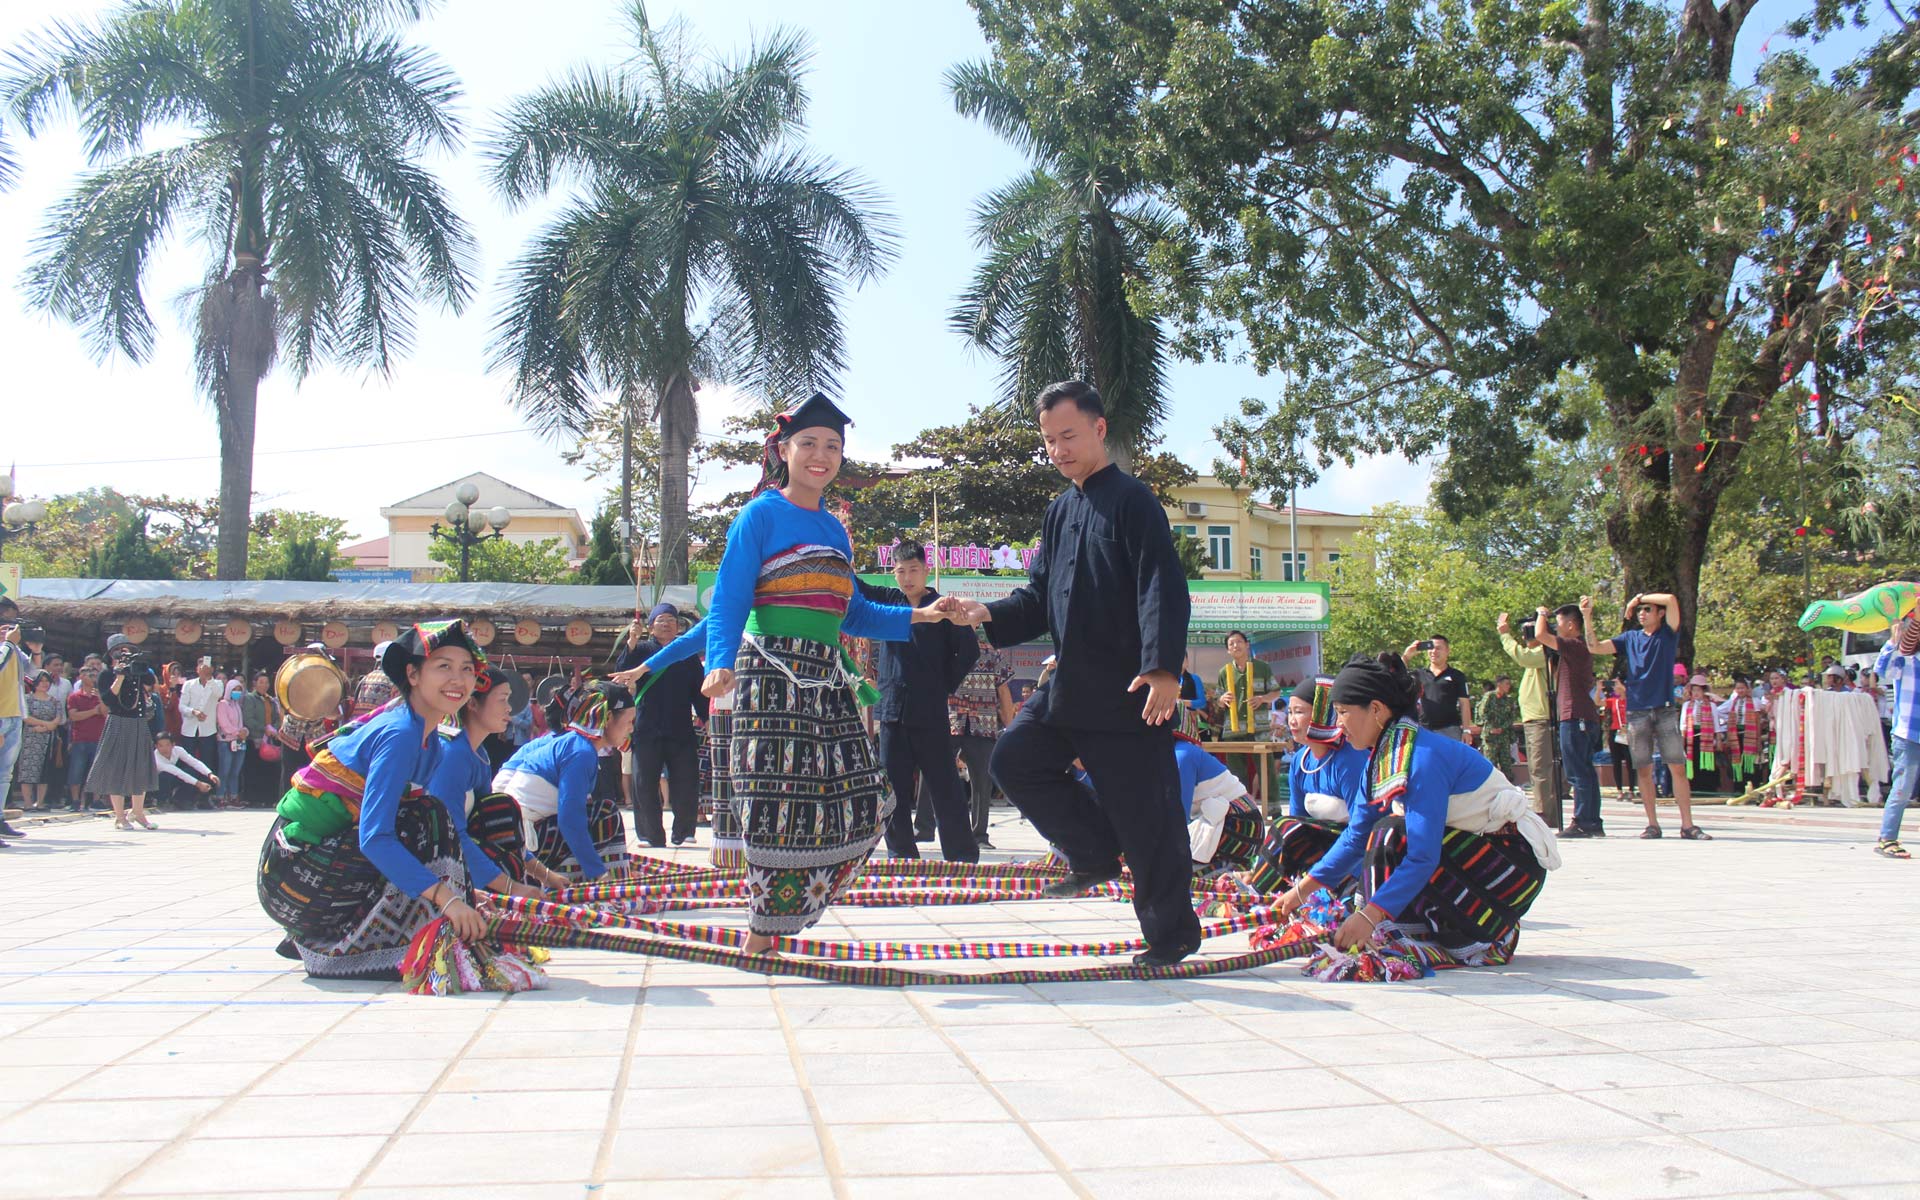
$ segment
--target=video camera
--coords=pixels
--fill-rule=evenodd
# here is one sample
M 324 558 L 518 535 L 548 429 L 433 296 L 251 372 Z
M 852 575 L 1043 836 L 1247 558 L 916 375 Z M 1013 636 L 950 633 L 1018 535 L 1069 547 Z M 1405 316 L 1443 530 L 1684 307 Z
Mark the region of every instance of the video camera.
M 1530 619 L 1523 622 L 1520 627 L 1520 634 L 1522 642 L 1531 642 L 1537 640 L 1537 619 Z
M 133 682 L 150 686 L 157 681 L 152 657 L 143 651 L 132 651 L 124 660 L 121 666 L 122 675 Z

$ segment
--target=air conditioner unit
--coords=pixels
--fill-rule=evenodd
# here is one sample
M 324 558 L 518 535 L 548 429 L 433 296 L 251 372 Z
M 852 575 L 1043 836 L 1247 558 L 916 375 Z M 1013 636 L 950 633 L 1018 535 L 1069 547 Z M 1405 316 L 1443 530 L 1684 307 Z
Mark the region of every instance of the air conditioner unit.
M 1208 506 L 1203 502 L 1188 501 L 1183 503 L 1184 516 L 1197 518 L 1206 516 Z

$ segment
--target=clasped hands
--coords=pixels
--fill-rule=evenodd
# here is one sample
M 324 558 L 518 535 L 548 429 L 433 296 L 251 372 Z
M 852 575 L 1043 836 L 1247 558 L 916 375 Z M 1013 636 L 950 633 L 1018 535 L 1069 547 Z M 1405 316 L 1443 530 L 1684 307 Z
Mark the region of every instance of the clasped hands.
M 1387 919 L 1387 914 L 1373 904 L 1363 904 L 1340 925 L 1333 935 L 1334 946 L 1342 952 L 1350 952 L 1371 942 L 1379 924 Z M 1307 876 L 1281 897 L 1275 908 L 1280 921 L 1288 920 L 1318 890 L 1325 886 L 1311 876 Z

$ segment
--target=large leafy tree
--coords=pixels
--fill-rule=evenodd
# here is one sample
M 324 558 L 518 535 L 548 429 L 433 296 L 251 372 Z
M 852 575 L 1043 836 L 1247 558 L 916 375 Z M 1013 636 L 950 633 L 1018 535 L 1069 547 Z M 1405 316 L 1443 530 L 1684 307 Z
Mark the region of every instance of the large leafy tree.
M 552 538 L 528 542 L 489 538 L 471 547 L 469 562 L 469 577 L 472 582 L 500 582 L 542 584 L 569 584 L 579 582 L 575 577 L 571 558 L 562 539 Z M 429 550 L 429 558 L 449 568 L 448 580 L 455 578 L 460 560 L 459 548 L 437 538 Z
M 564 183 L 573 190 L 515 265 L 496 326 L 495 363 L 511 371 L 515 401 L 532 422 L 555 433 L 582 435 L 610 392 L 623 422 L 657 417 L 660 433 L 659 509 L 662 580 L 686 582 L 690 455 L 698 434 L 696 392 L 703 380 L 719 381 L 786 401 L 816 389 L 834 393 L 845 350 L 839 309 L 846 288 L 878 275 L 891 256 L 892 229 L 868 183 L 804 147 L 806 40 L 776 32 L 736 60 L 712 65 L 698 54 L 679 23 L 655 31 L 638 1 L 627 12 L 638 55 L 632 70 L 581 68 L 512 104 L 486 145 L 493 186 L 511 205 L 528 205 Z
M 1629 590 L 1673 590 L 1692 628 L 1697 588 L 1719 504 L 1757 427 L 1792 417 L 1774 397 L 1797 378 L 1824 397 L 1846 396 L 1870 379 L 1875 357 L 1910 337 L 1913 9 L 1847 0 L 1813 0 L 1764 53 L 1757 76 L 1739 75 L 1754 0 L 1457 5 L 1416 0 L 1191 0 L 1150 6 L 1109 0 L 973 0 L 1004 70 L 1055 111 L 1127 113 L 1133 154 L 1210 245 L 1206 285 L 1163 297 L 1194 353 L 1245 351 L 1260 369 L 1285 369 L 1298 381 L 1276 411 L 1253 405 L 1220 433 L 1255 485 L 1278 487 L 1358 452 L 1444 453 L 1460 514 L 1523 467 L 1510 448 L 1538 432 L 1569 439 L 1584 431 L 1555 406 L 1551 382 L 1572 367 L 1605 397 L 1594 431 L 1612 455 L 1606 526 Z M 1864 50 L 1830 70 L 1814 65 L 1820 37 L 1849 22 L 1869 27 Z
M 96 545 L 88 552 L 81 573 L 83 577 L 98 579 L 175 579 L 178 574 L 178 565 L 174 559 L 153 545 L 148 534 L 148 514 L 139 512 L 120 519 L 109 539 Z
M 1181 237 L 1177 219 L 1149 194 L 1124 151 L 1088 120 L 1029 104 L 1028 93 L 993 63 L 971 63 L 952 69 L 947 80 L 957 108 L 1023 148 L 1035 163 L 1028 172 L 984 197 L 977 206 L 973 236 L 983 257 L 952 315 L 952 327 L 972 345 L 1002 362 L 1002 405 L 1024 424 L 1024 407 L 1049 382 L 1075 378 L 1093 382 L 1107 404 L 1110 444 L 1129 461 L 1168 412 L 1165 378 L 1169 344 L 1156 317 L 1142 310 L 1142 297 L 1150 291 L 1188 286 L 1195 263 L 1172 249 Z
M 421 157 L 458 146 L 456 80 L 434 56 L 400 41 L 398 27 L 432 7 L 432 0 L 128 0 L 93 26 L 60 23 L 11 52 L 0 91 L 29 135 L 64 108 L 76 113 L 93 167 L 48 217 L 25 280 L 30 304 L 83 327 L 95 352 L 145 360 L 157 336 L 143 289 L 149 263 L 171 233 L 185 224 L 208 254 L 205 282 L 192 299 L 199 385 L 216 412 L 221 446 L 219 578 L 246 577 L 258 384 L 283 355 L 298 378 L 328 360 L 386 371 L 410 347 L 416 303 L 430 297 L 458 310 L 470 296 L 470 237 Z

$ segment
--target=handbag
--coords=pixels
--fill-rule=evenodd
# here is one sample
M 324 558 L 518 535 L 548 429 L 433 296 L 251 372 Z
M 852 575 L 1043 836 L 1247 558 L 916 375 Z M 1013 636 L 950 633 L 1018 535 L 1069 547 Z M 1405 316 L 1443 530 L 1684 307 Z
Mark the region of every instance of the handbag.
M 282 760 L 282 748 L 274 741 L 270 739 L 262 739 L 258 749 L 258 754 L 261 761 L 271 763 L 276 763 Z

